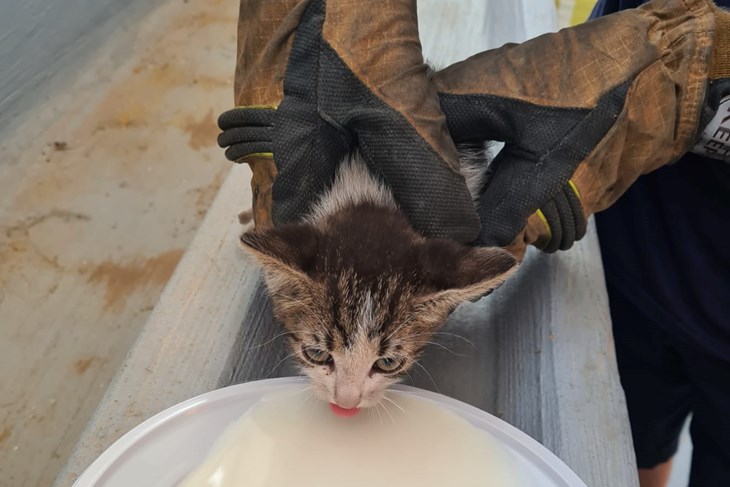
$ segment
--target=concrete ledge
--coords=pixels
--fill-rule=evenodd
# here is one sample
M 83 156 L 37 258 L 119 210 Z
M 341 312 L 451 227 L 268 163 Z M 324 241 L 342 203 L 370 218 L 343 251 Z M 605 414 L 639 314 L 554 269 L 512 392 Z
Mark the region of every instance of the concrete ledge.
M 592 222 L 587 237 L 570 252 L 550 256 L 530 251 L 518 275 L 491 296 L 473 305 L 463 305 L 437 337 L 438 345 L 432 347 L 412 376 L 415 385 L 453 396 L 499 416 L 536 438 L 559 456 L 591 487 L 637 486 L 636 471 L 625 404 L 616 369 L 608 307 L 597 238 Z M 178 267 L 147 324 L 89 424 L 68 465 L 55 486 L 67 487 L 101 452 L 125 432 L 157 412 L 197 394 L 233 383 L 290 374 L 289 364 L 278 362 L 286 355 L 259 280 L 259 273 L 236 246 L 240 230 L 235 214 L 249 205 L 248 182 L 250 175 L 246 167 L 233 167 L 191 246 Z M 479 35 L 479 29 L 469 31 L 456 21 L 440 31 L 423 32 L 429 39 L 423 45 L 441 46 L 443 56 L 426 56 L 443 64 L 456 59 L 473 45 L 458 32 Z M 460 19 L 486 26 L 487 7 L 473 1 L 477 13 L 460 11 Z M 419 2 L 420 12 L 441 19 L 444 14 L 435 2 Z

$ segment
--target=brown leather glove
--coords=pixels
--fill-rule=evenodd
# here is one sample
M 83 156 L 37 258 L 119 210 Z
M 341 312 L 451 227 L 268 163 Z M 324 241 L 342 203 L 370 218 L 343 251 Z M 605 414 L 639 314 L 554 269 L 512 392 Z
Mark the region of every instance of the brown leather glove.
M 545 35 L 519 45 L 509 45 L 476 56 L 436 73 L 433 79 L 454 141 L 500 140 L 507 143 L 493 163 L 480 203 L 482 230 L 480 244 L 508 247 L 516 255 L 521 255 L 529 243 L 550 251 L 568 248 L 585 233 L 586 217 L 609 206 L 641 175 L 677 160 L 692 148 L 700 132 L 714 116 L 721 99 L 730 93 L 730 14 L 717 8 L 711 0 L 655 0 L 638 9 L 613 14 L 554 34 Z M 724 156 L 717 150 L 714 157 Z
M 450 238 L 462 242 L 474 241 L 479 232 L 479 219 L 459 167 L 455 146 L 448 133 L 435 90 L 429 81 L 418 36 L 415 0 L 242 0 L 239 24 L 239 50 L 235 84 L 237 109 L 224 113 L 218 121 L 223 132 L 218 140 L 232 160 L 250 163 L 253 170 L 254 214 L 257 228 L 270 224 L 267 213 L 270 207 L 273 223 L 287 223 L 301 218 L 331 181 L 341 160 L 357 147 L 371 170 L 383 179 L 413 226 L 426 236 Z M 440 204 L 425 204 L 424 192 Z

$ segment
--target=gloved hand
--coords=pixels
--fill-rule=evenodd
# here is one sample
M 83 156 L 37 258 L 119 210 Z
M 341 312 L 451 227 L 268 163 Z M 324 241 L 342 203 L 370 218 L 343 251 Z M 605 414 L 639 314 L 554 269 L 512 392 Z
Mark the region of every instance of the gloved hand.
M 239 30 L 239 54 L 236 88 L 239 108 L 224 113 L 218 121 L 222 131 L 218 144 L 227 148 L 228 159 L 251 163 L 254 170 L 254 214 L 259 226 L 265 214 L 259 209 L 269 201 L 259 199 L 274 175 L 270 161 L 273 154 L 277 171 L 271 194 L 273 223 L 292 222 L 302 217 L 332 180 L 338 163 L 356 146 L 373 172 L 383 179 L 413 226 L 426 236 L 449 238 L 462 242 L 474 241 L 479 231 L 479 219 L 458 166 L 458 155 L 447 130 L 436 92 L 429 82 L 418 36 L 415 0 L 361 0 L 341 1 L 305 0 L 290 7 L 293 2 L 242 0 Z M 277 90 L 264 85 L 268 82 L 275 86 L 283 77 L 283 97 L 279 103 Z M 265 21 L 261 24 L 251 22 L 251 18 Z M 251 74 L 251 70 L 263 70 L 262 74 Z
M 730 93 L 730 14 L 720 10 L 709 0 L 655 0 L 636 10 L 628 10 L 517 45 L 510 45 L 480 54 L 437 73 L 433 77 L 452 138 L 457 142 L 501 140 L 507 144 L 494 161 L 480 204 L 482 228 L 479 244 L 505 246 L 519 255 L 529 243 L 551 252 L 568 248 L 586 232 L 586 217 L 611 205 L 639 176 L 674 161 L 693 148 L 699 132 L 714 117 L 721 99 Z M 726 157 L 730 151 L 716 151 L 714 157 Z

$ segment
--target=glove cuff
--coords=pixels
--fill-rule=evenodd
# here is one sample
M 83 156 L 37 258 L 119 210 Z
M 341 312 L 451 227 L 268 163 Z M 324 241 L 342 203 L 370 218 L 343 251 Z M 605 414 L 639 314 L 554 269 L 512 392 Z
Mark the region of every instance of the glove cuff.
M 715 23 L 714 28 L 714 38 L 712 55 L 709 73 L 710 80 L 715 80 L 725 78 L 730 78 L 730 12 L 719 7 L 713 5 L 713 15 Z

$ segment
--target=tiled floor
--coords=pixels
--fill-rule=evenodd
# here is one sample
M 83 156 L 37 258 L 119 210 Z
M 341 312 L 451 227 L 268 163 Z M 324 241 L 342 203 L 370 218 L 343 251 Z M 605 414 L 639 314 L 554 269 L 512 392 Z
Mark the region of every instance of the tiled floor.
M 217 0 L 178 0 L 164 4 L 131 31 L 120 32 L 98 50 L 98 57 L 90 62 L 73 86 L 48 101 L 34 117 L 52 121 L 40 139 L 24 147 L 14 138 L 16 158 L 0 161 L 0 432 L 0 487 L 43 487 L 50 485 L 153 306 L 208 207 L 229 165 L 215 144 L 215 116 L 232 104 L 232 73 L 235 62 L 237 2 Z

